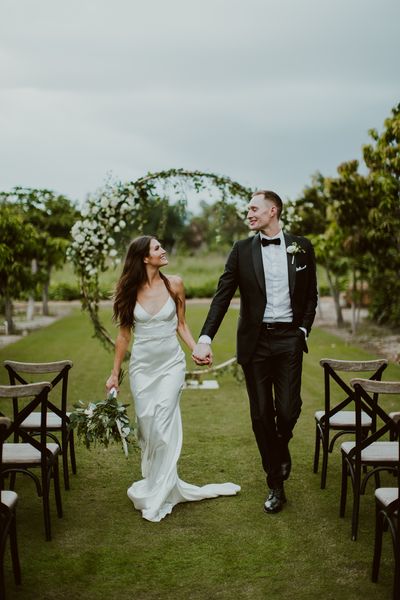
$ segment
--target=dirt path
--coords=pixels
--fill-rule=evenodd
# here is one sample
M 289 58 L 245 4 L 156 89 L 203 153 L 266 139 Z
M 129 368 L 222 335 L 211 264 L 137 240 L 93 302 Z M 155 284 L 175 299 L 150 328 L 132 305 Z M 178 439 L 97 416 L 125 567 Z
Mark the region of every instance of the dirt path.
M 400 332 L 393 331 L 388 328 L 370 324 L 366 319 L 368 311 L 362 310 L 359 332 L 353 336 L 350 331 L 351 315 L 350 309 L 343 308 L 343 315 L 345 322 L 345 326 L 339 329 L 336 325 L 336 318 L 333 301 L 330 297 L 322 297 L 320 300 L 314 325 L 320 327 L 340 337 L 350 343 L 355 343 L 393 362 L 400 363 Z M 51 302 L 49 307 L 52 316 L 45 317 L 37 313 L 30 322 L 23 319 L 23 313 L 26 309 L 26 303 L 16 303 L 15 308 L 22 316 L 15 319 L 18 330 L 17 335 L 10 335 L 0 334 L 0 348 L 16 342 L 31 331 L 48 325 L 70 313 L 72 309 L 81 306 L 79 300 L 70 302 Z M 187 304 L 197 303 L 210 304 L 210 299 L 190 299 Z M 232 307 L 239 308 L 239 300 L 235 298 L 232 302 Z M 38 313 L 42 304 L 37 303 L 34 310 Z M 110 300 L 103 304 L 111 305 Z

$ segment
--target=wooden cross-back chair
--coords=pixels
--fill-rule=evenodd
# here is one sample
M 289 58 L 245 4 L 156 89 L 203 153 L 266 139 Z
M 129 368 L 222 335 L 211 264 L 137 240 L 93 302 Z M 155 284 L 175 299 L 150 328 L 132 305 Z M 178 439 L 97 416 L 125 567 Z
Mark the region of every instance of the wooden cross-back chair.
M 320 450 L 322 449 L 321 481 L 320 486 L 323 490 L 326 486 L 329 453 L 332 453 L 336 440 L 343 435 L 355 434 L 355 423 L 354 392 L 348 383 L 344 381 L 342 373 L 372 373 L 369 379 L 380 380 L 383 372 L 386 368 L 388 363 L 387 359 L 381 359 L 364 361 L 344 360 L 324 358 L 319 361 L 324 370 L 324 409 L 315 412 L 315 446 L 313 466 L 314 473 L 318 473 Z M 363 435 L 367 435 L 368 431 L 375 428 L 375 417 L 369 406 L 364 406 L 361 423 Z M 333 384 L 336 384 L 336 390 L 340 390 L 342 397 L 338 402 L 332 402 Z M 348 408 L 352 410 L 343 410 Z
M 60 444 L 62 455 L 64 486 L 67 491 L 70 487 L 68 454 L 70 460 L 72 472 L 76 475 L 76 464 L 74 440 L 74 431 L 68 427 L 70 422 L 68 409 L 68 378 L 69 372 L 73 365 L 72 361 L 66 360 L 43 363 L 32 363 L 7 360 L 3 363 L 8 372 L 11 385 L 19 384 L 28 384 L 26 375 L 55 375 L 51 381 L 52 389 L 48 399 L 47 430 L 49 435 L 55 442 Z M 36 412 L 29 415 L 19 428 L 32 432 L 38 432 L 40 428 L 40 413 Z M 56 403 L 54 387 L 61 384 L 60 399 L 57 405 Z M 14 402 L 14 414 L 18 414 L 18 401 L 17 398 Z M 60 434 L 60 440 L 55 434 Z
M 354 378 L 349 382 L 355 392 L 356 426 L 355 440 L 341 443 L 342 463 L 342 476 L 340 506 L 340 517 L 344 516 L 345 512 L 347 493 L 347 485 L 349 478 L 352 484 L 353 496 L 351 533 L 352 540 L 357 540 L 360 505 L 360 498 L 365 492 L 368 481 L 374 476 L 376 488 L 380 487 L 380 472 L 385 471 L 396 473 L 398 466 L 398 443 L 389 440 L 387 435 L 393 428 L 394 422 L 380 404 L 380 396 L 384 393 L 396 393 L 388 382 L 377 381 L 359 378 Z M 365 436 L 362 429 L 361 412 L 366 405 L 376 417 L 376 428 Z
M 396 454 L 395 469 L 396 473 L 395 486 L 389 487 L 378 487 L 375 491 L 375 502 L 376 506 L 375 517 L 375 533 L 374 550 L 372 566 L 372 581 L 377 582 L 379 573 L 382 547 L 383 532 L 388 529 L 391 533 L 394 555 L 394 570 L 393 599 L 399 600 L 400 596 L 400 475 L 400 420 L 391 418 L 389 412 L 389 418 L 382 414 L 386 424 L 389 429 L 391 439 L 396 439 Z M 383 394 L 398 395 L 400 404 L 400 381 L 371 382 L 360 379 L 355 379 L 351 381 L 358 394 L 373 405 L 375 395 Z
M 16 584 L 21 584 L 21 574 L 17 542 L 16 519 L 16 509 L 18 498 L 17 494 L 13 491 L 3 490 L 0 484 L 0 600 L 5 600 L 4 559 L 7 541 L 9 538 L 12 564 Z M 2 460 L 3 442 L 6 437 L 6 431 L 10 428 L 11 420 L 5 417 L 0 417 L 0 466 Z
M 49 496 L 51 482 L 53 478 L 55 498 L 58 516 L 62 518 L 62 508 L 60 487 L 58 458 L 60 454 L 60 444 L 47 442 L 46 418 L 47 414 L 47 397 L 51 387 L 50 382 L 38 382 L 33 384 L 17 385 L 0 385 L 0 399 L 2 399 L 2 411 L 7 401 L 10 401 L 9 413 L 13 414 L 12 420 L 3 447 L 3 453 L 0 468 L 0 480 L 3 486 L 5 476 L 10 475 L 10 486 L 14 487 L 15 480 L 14 475 L 18 473 L 24 473 L 34 480 L 38 494 L 42 499 L 45 533 L 46 540 L 51 540 L 50 501 Z M 24 420 L 39 407 L 40 409 L 40 430 L 38 436 L 20 427 Z M 13 412 L 12 402 L 15 398 L 24 399 L 25 403 L 16 416 Z M 7 442 L 10 438 L 23 441 Z M 40 470 L 40 475 L 36 474 L 35 470 Z

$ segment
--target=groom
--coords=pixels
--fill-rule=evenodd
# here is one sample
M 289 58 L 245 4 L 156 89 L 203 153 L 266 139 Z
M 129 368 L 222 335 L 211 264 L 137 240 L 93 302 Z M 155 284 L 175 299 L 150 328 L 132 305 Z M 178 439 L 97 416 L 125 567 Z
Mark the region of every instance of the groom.
M 193 352 L 193 358 L 198 365 L 212 362 L 211 341 L 217 332 L 238 286 L 240 291 L 241 303 L 237 334 L 237 359 L 244 372 L 249 399 L 252 425 L 269 488 L 269 494 L 264 504 L 264 510 L 268 513 L 280 512 L 285 502 L 284 480 L 288 479 L 291 468 L 291 459 L 288 445 L 301 410 L 301 398 L 300 394 L 303 351 L 308 352 L 306 341 L 314 320 L 317 302 L 316 265 L 312 244 L 305 238 L 283 233 L 278 220 L 282 210 L 282 201 L 276 193 L 262 190 L 254 193 L 249 203 L 247 217 L 250 229 L 258 234 L 234 244 L 219 282 L 198 342 Z

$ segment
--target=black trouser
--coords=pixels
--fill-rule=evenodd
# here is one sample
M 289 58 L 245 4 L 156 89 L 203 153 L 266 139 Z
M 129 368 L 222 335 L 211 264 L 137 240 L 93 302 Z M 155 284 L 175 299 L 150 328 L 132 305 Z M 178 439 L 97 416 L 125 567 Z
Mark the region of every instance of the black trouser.
M 300 395 L 303 351 L 305 342 L 305 335 L 299 328 L 279 326 L 275 329 L 270 329 L 264 324 L 251 361 L 243 366 L 250 403 L 250 411 L 253 429 L 261 457 L 264 470 L 267 475 L 267 484 L 271 489 L 282 486 L 281 463 L 286 460 L 288 444 L 292 436 L 292 431 L 300 414 L 302 401 Z

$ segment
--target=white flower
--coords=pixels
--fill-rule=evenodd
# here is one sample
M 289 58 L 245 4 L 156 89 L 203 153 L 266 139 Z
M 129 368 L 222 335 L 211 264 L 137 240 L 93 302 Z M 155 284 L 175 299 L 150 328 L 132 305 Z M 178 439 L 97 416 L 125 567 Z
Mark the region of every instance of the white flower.
M 117 224 L 114 228 L 114 232 L 116 233 L 120 232 L 120 228 Z
M 112 226 L 116 223 L 116 218 L 114 217 L 110 217 L 108 221 L 109 225 Z
M 107 197 L 104 197 L 101 199 L 100 206 L 105 209 L 106 208 L 109 206 L 109 201 Z
M 108 244 L 111 246 L 115 245 L 115 240 L 111 237 L 110 236 L 107 240 Z
M 122 230 L 123 229 L 126 227 L 126 222 L 124 220 L 120 220 L 119 222 L 119 226 Z
M 294 263 L 294 259 L 296 254 L 301 253 L 305 253 L 305 251 L 297 242 L 293 242 L 292 244 L 287 247 L 287 253 L 292 255 L 292 264 Z
M 116 255 L 118 254 L 117 250 L 113 249 L 109 252 L 109 256 L 112 257 L 118 256 Z
M 78 244 L 82 244 L 84 241 L 84 236 L 80 233 L 75 236 L 75 240 Z

